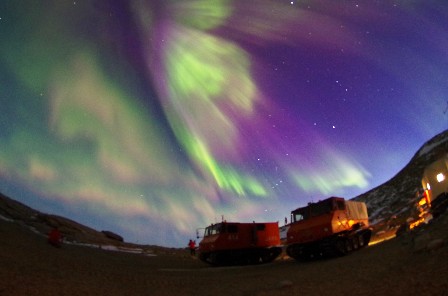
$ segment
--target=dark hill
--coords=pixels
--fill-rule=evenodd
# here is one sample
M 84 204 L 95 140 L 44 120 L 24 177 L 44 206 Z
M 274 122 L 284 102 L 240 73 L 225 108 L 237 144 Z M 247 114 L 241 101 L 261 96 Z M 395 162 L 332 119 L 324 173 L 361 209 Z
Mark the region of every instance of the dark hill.
M 403 223 L 406 219 L 415 215 L 415 204 L 417 201 L 417 192 L 422 187 L 421 181 L 425 167 L 448 153 L 448 130 L 427 141 L 416 153 L 407 165 L 391 179 L 385 183 L 369 191 L 354 198 L 356 200 L 366 202 L 369 212 L 369 218 L 371 223 L 377 225 L 386 224 L 392 217 L 396 217 L 398 223 Z
M 166 253 L 183 252 L 183 250 L 157 246 L 143 245 L 139 245 L 123 241 L 121 236 L 108 230 L 98 231 L 96 230 L 64 217 L 42 213 L 8 197 L 0 193 L 0 220 L 5 220 L 29 229 L 38 235 L 45 237 L 53 227 L 57 226 L 63 235 L 65 241 L 69 243 L 90 245 L 95 246 L 113 246 L 119 249 L 131 249 L 140 250 L 145 253 Z

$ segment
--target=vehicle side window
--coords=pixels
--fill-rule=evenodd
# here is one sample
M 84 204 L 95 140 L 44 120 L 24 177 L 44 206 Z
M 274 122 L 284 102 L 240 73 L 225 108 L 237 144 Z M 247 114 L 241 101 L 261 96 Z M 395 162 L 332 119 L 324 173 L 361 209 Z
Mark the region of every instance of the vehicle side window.
M 256 230 L 259 231 L 264 231 L 265 229 L 265 224 L 257 224 L 256 226 Z
M 227 227 L 226 223 L 222 223 L 224 224 L 220 224 L 220 229 L 219 233 L 226 233 L 227 231 Z
M 340 210 L 345 210 L 345 202 L 343 201 L 337 201 L 337 209 Z
M 230 233 L 237 233 L 238 231 L 238 226 L 235 224 L 229 224 L 231 225 L 227 225 L 227 232 Z
M 300 213 L 295 213 L 294 217 L 294 221 L 296 222 L 300 221 L 304 219 L 304 216 Z

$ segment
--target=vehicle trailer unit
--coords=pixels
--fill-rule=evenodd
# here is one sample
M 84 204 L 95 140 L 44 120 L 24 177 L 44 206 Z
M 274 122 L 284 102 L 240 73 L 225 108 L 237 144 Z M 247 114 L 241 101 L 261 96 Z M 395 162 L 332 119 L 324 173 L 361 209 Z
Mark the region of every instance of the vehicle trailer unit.
M 205 228 L 203 239 L 199 242 L 199 259 L 211 265 L 234 265 L 257 264 L 270 262 L 277 258 L 282 251 L 280 244 L 280 240 L 278 222 L 256 223 L 248 223 L 226 222 L 213 224 Z
M 286 251 L 288 255 L 296 260 L 301 261 L 338 255 L 345 255 L 353 251 L 368 245 L 370 240 L 372 231 L 369 227 L 367 208 L 365 202 L 347 201 L 339 197 L 331 197 L 316 203 L 311 203 L 305 207 L 299 208 L 291 212 L 291 223 L 287 235 L 287 246 Z

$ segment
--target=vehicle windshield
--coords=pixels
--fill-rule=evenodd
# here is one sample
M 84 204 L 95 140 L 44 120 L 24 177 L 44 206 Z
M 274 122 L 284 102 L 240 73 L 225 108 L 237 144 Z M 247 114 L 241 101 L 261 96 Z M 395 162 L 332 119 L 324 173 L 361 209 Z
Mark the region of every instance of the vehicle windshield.
M 213 224 L 206 228 L 205 227 L 204 237 L 222 233 L 238 233 L 238 224 L 236 223 L 232 223 L 222 222 L 224 223 Z M 259 224 L 261 225 L 257 225 L 257 230 L 264 230 L 264 224 Z
M 222 224 L 212 224 L 212 225 L 206 228 L 204 233 L 204 237 L 210 236 L 211 235 L 218 234 L 220 233 L 222 228 Z

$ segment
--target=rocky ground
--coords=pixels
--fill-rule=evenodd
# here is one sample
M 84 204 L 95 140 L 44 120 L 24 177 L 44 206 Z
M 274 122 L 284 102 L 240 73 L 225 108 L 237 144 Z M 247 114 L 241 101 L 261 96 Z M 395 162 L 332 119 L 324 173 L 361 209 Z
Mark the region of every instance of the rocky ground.
M 419 231 L 405 234 L 401 236 L 369 247 L 345 257 L 305 263 L 299 263 L 287 258 L 283 258 L 266 265 L 235 267 L 211 267 L 190 256 L 186 250 L 162 249 L 147 250 L 138 254 L 113 251 L 90 247 L 68 244 L 59 249 L 46 244 L 46 238 L 33 232 L 17 222 L 0 220 L 0 295 L 205 295 L 393 295 L 448 295 L 448 215 L 444 215 L 434 223 Z

